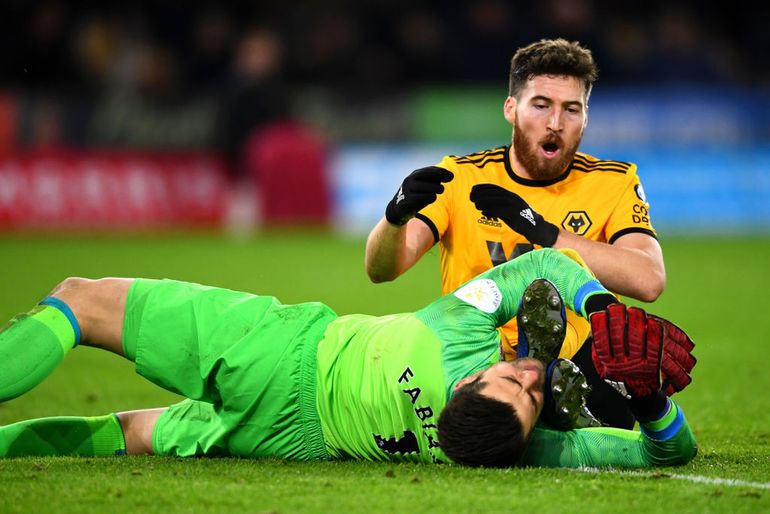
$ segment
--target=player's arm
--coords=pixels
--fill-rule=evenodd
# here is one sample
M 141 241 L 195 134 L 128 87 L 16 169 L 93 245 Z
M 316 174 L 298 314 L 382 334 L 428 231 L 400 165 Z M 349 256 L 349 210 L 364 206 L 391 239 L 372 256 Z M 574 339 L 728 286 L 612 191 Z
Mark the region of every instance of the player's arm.
M 552 430 L 539 426 L 534 430 L 527 449 L 519 463 L 524 466 L 553 467 L 567 467 L 571 468 L 588 467 L 639 468 L 682 465 L 691 461 L 697 453 L 697 443 L 680 407 L 673 400 L 669 399 L 668 408 L 661 417 L 641 424 L 641 432 L 606 427 L 596 428 L 585 428 L 563 432 Z
M 522 297 L 528 286 L 537 279 L 545 278 L 552 282 L 569 308 L 585 316 L 592 310 L 617 301 L 591 274 L 587 269 L 560 251 L 552 249 L 540 249 L 528 253 L 488 270 L 422 309 L 416 312 L 416 316 L 439 335 L 439 339 L 457 341 L 479 347 L 487 342 L 494 342 L 495 349 L 499 343 L 499 333 L 495 328 L 503 326 L 517 315 Z
M 434 244 L 434 235 L 428 226 L 418 218 L 412 218 L 405 224 L 401 226 L 391 224 L 384 216 L 373 229 L 367 239 L 365 254 L 365 266 L 366 272 L 372 282 L 377 283 L 394 280 L 412 267 Z
M 607 288 L 619 294 L 647 302 L 655 301 L 666 286 L 666 274 L 661 247 L 655 238 L 645 233 L 631 233 L 621 236 L 611 244 L 593 241 L 560 228 L 553 248 L 571 248 L 577 251 L 597 277 Z
M 620 236 L 610 244 L 590 240 L 571 233 L 546 220 L 529 206 L 519 195 L 493 184 L 479 184 L 472 188 L 470 199 L 484 215 L 501 219 L 512 229 L 526 238 L 530 242 L 544 247 L 569 248 L 576 250 L 601 282 L 609 289 L 619 294 L 645 301 L 654 301 L 664 289 L 666 280 L 664 263 L 660 246 L 654 237 L 644 232 L 631 232 Z
M 444 183 L 451 181 L 454 176 L 452 172 L 436 166 L 417 169 L 406 177 L 397 192 L 386 207 L 385 216 L 374 228 L 367 239 L 365 258 L 365 268 L 368 276 L 375 283 L 393 280 L 412 267 L 435 242 L 434 234 L 425 222 L 413 218 L 419 211 L 436 201 L 438 195 L 444 191 Z
M 531 282 L 542 277 L 553 283 L 569 308 L 587 319 L 589 300 L 592 298 L 603 306 L 616 301 L 615 297 L 592 275 L 590 271 L 571 258 L 559 251 L 551 249 L 542 249 L 526 253 L 519 257 L 488 270 L 475 279 L 491 279 L 502 293 L 502 304 L 496 315 L 497 326 L 502 326 L 518 314 L 519 305 L 522 295 Z

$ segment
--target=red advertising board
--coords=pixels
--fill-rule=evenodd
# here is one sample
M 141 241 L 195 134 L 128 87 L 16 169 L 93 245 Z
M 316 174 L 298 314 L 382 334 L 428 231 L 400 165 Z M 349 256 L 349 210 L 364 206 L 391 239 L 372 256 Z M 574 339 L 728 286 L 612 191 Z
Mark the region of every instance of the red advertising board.
M 133 229 L 220 224 L 225 213 L 228 194 L 228 180 L 223 161 L 207 154 L 146 154 L 142 153 L 57 151 L 53 152 L 23 154 L 0 158 L 0 229 L 20 228 L 55 229 L 125 228 Z

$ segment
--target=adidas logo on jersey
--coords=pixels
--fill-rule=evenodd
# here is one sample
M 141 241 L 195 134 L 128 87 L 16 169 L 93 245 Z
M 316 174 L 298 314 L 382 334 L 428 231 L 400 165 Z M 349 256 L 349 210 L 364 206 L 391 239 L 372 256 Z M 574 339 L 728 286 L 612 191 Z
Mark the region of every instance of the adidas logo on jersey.
M 533 214 L 532 209 L 528 208 L 521 211 L 520 215 L 526 219 L 534 226 L 536 226 L 536 223 Z
M 404 196 L 402 187 L 400 187 L 396 196 L 396 204 L 400 203 L 401 201 L 405 199 L 405 194 Z
M 490 226 L 499 228 L 502 227 L 502 223 L 496 218 L 490 218 L 483 215 L 478 219 L 477 218 L 477 223 Z

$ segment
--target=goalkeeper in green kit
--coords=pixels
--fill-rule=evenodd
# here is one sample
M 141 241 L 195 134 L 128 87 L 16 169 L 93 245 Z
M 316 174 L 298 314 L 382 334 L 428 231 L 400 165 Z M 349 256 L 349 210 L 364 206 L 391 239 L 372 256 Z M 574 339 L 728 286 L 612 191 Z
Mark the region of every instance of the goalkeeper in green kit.
M 0 330 L 0 403 L 27 392 L 52 372 L 70 349 L 80 344 L 103 348 L 135 362 L 137 373 L 168 390 L 187 398 L 171 407 L 123 412 L 94 417 L 53 417 L 24 421 L 0 427 L 0 457 L 31 455 L 143 455 L 273 457 L 298 460 L 348 459 L 459 463 L 474 466 L 597 466 L 636 467 L 685 464 L 696 455 L 695 440 L 679 406 L 667 396 L 687 386 L 694 361 L 690 339 L 672 323 L 618 303 L 585 268 L 561 251 L 546 249 L 529 253 L 486 272 L 415 313 L 376 317 L 365 315 L 339 316 L 322 303 L 283 305 L 274 298 L 170 280 L 68 278 L 35 308 L 18 316 Z M 602 427 L 574 428 L 593 424 L 581 401 L 585 381 L 569 361 L 557 360 L 566 306 L 591 320 L 594 336 L 593 361 L 600 375 L 624 394 L 641 424 L 641 433 Z M 521 327 L 520 359 L 500 363 L 498 328 L 517 315 Z

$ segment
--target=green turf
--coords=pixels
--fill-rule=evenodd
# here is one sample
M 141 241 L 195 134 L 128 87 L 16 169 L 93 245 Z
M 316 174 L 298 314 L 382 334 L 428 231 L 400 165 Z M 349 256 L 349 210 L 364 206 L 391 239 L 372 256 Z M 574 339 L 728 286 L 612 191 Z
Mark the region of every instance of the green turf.
M 669 281 L 664 295 L 650 310 L 675 320 L 695 338 L 698 361 L 692 386 L 678 397 L 700 443 L 700 453 L 690 465 L 643 474 L 593 474 L 562 470 L 471 470 L 454 467 L 351 463 L 305 464 L 225 459 L 184 460 L 146 457 L 91 459 L 60 458 L 0 460 L 0 512 L 298 512 L 601 512 L 768 512 L 770 507 L 770 376 L 763 358 L 770 343 L 770 319 L 762 303 L 770 289 L 770 239 L 663 239 Z M 414 310 L 439 294 L 438 256 L 436 248 L 413 270 L 393 284 L 371 285 L 363 273 L 363 240 L 335 238 L 327 234 L 301 231 L 286 235 L 271 233 L 244 242 L 211 235 L 159 235 L 122 238 L 81 236 L 77 238 L 9 236 L 0 237 L 0 321 L 29 308 L 65 276 L 125 276 L 172 277 L 279 296 L 284 302 L 323 300 L 340 313 L 364 312 L 375 314 Z M 99 414 L 116 410 L 165 405 L 176 398 L 133 375 L 130 365 L 113 356 L 78 347 L 46 382 L 26 396 L 0 405 L 0 424 L 38 416 L 64 414 Z M 685 475 L 744 482 L 696 483 L 681 479 Z

